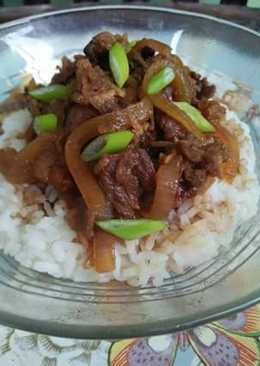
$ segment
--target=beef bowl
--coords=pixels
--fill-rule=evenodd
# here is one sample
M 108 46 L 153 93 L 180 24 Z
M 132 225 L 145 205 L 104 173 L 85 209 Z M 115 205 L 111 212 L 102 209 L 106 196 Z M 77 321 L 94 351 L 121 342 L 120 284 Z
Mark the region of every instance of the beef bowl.
M 260 80 L 257 71 L 260 55 L 259 34 L 228 22 L 201 15 L 159 8 L 106 6 L 73 9 L 27 18 L 0 26 L 1 75 L 0 94 L 0 249 L 1 293 L 0 323 L 21 329 L 65 337 L 111 339 L 162 334 L 192 327 L 230 314 L 258 302 L 260 294 L 259 281 L 259 166 Z

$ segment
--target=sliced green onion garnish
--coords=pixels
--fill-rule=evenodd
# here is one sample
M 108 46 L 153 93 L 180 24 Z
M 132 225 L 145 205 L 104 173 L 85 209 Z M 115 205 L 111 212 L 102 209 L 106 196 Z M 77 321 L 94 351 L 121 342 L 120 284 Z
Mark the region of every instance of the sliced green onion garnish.
M 111 220 L 101 221 L 97 221 L 96 224 L 101 229 L 122 239 L 128 240 L 132 240 L 144 237 L 145 236 L 160 231 L 164 229 L 166 225 L 164 221 L 157 220 L 143 219 L 125 219 L 127 220 L 119 219 L 113 219 Z
M 126 52 L 129 53 L 136 44 L 138 42 L 134 40 L 131 41 L 129 41 L 127 45 Z
M 172 68 L 168 66 L 164 67 L 159 73 L 155 74 L 149 81 L 146 92 L 149 94 L 156 94 L 158 93 L 167 86 L 174 80 L 175 76 L 175 74 Z
M 214 126 L 209 123 L 207 119 L 204 118 L 200 111 L 188 103 L 186 102 L 174 102 L 174 104 L 189 116 L 192 120 L 198 129 L 203 132 L 214 132 L 215 130 Z
M 98 137 L 88 144 L 81 154 L 82 159 L 85 161 L 90 161 L 95 160 L 99 158 L 105 154 L 113 154 L 121 151 L 125 149 L 131 141 L 133 139 L 134 135 L 132 132 L 127 130 L 128 131 L 120 131 L 118 132 L 105 134 Z
M 56 115 L 51 113 L 49 114 L 45 114 L 35 117 L 34 122 L 34 129 L 37 134 L 54 132 L 57 128 L 58 124 L 58 120 Z
M 129 77 L 129 65 L 127 55 L 125 50 L 123 46 L 119 43 L 115 43 L 111 48 L 109 51 L 109 60 L 110 68 L 116 83 L 121 89 Z
M 60 84 L 54 84 L 45 87 L 41 87 L 37 89 L 35 89 L 29 92 L 29 95 L 33 97 L 35 99 L 42 101 L 49 102 L 53 100 L 63 100 L 69 97 L 70 93 L 70 88 L 67 86 Z

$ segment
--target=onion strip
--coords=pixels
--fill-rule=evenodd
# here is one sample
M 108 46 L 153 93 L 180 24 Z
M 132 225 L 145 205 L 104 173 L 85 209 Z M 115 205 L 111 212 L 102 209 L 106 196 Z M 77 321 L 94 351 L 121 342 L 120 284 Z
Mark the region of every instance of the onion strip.
M 157 219 L 167 220 L 170 211 L 176 207 L 177 193 L 179 181 L 182 173 L 182 157 L 174 154 L 170 158 L 172 159 L 165 164 L 161 164 L 156 174 L 156 188 L 154 196 L 153 202 L 149 210 L 145 215 L 147 217 Z

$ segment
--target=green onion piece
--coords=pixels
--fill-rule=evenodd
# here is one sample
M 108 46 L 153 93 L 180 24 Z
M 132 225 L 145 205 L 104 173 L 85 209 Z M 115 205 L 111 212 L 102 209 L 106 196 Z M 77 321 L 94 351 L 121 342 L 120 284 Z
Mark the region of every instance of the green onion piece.
M 203 132 L 214 132 L 215 130 L 214 126 L 209 123 L 207 119 L 204 118 L 200 111 L 188 103 L 186 102 L 174 102 L 174 104 L 189 116 L 192 120 L 198 129 Z
M 35 99 L 42 101 L 49 102 L 53 100 L 63 100 L 69 97 L 70 93 L 70 88 L 67 86 L 60 84 L 54 84 L 45 87 L 41 87 L 37 89 L 35 89 L 29 92 L 29 95 L 33 97 Z
M 96 224 L 98 227 L 111 234 L 122 239 L 128 240 L 132 240 L 144 237 L 145 236 L 159 231 L 165 228 L 166 225 L 164 221 L 147 219 L 125 219 L 127 220 L 119 219 L 113 219 L 111 220 L 101 221 L 97 221 Z
M 126 48 L 126 52 L 129 53 L 136 44 L 138 42 L 134 40 L 131 41 L 129 41 Z
M 58 120 L 56 115 L 51 113 L 49 114 L 45 114 L 35 117 L 34 122 L 34 129 L 37 134 L 46 133 L 48 133 L 56 131 L 58 124 Z
M 109 51 L 109 60 L 110 68 L 112 72 L 114 79 L 117 85 L 121 88 L 123 87 L 129 76 L 129 65 L 127 55 L 125 50 L 123 46 L 119 43 L 115 43 L 111 48 Z
M 156 94 L 158 93 L 167 86 L 174 80 L 175 76 L 175 74 L 172 68 L 168 66 L 164 67 L 159 73 L 155 74 L 149 81 L 146 92 L 149 94 Z
M 131 141 L 135 135 L 131 131 L 125 130 L 127 131 L 120 131 L 118 132 L 105 134 L 98 137 L 88 144 L 81 154 L 82 159 L 85 161 L 90 161 L 95 160 L 99 158 L 105 154 L 113 154 L 121 151 L 125 149 Z

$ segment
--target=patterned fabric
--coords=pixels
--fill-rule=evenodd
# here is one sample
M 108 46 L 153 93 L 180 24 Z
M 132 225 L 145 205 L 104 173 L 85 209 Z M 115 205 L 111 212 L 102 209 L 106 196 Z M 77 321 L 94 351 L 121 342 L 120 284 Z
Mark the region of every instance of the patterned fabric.
M 0 366 L 26 366 L 30 365 L 37 366 L 259 366 L 260 362 L 260 304 L 252 308 L 225 319 L 187 331 L 171 335 L 117 341 L 117 342 L 64 339 L 42 335 L 33 334 L 0 326 Z

